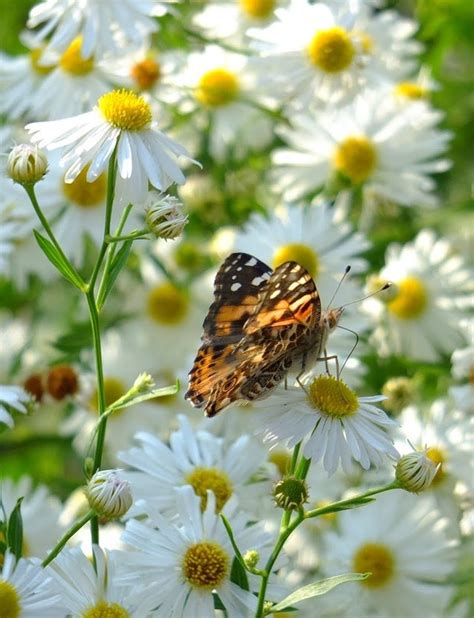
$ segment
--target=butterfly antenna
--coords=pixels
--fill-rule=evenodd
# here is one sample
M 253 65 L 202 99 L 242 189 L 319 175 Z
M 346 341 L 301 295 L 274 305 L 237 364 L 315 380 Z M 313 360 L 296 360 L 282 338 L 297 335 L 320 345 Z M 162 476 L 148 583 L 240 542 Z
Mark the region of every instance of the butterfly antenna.
M 354 352 L 359 342 L 359 337 L 358 333 L 352 330 L 342 326 L 341 327 L 338 323 L 337 328 L 344 330 L 351 333 L 355 336 L 356 340 L 352 348 L 344 361 L 341 368 L 340 367 L 339 375 L 341 374 L 348 361 Z
M 332 297 L 327 306 L 326 310 L 328 310 L 335 298 L 344 280 L 350 271 L 351 270 L 351 266 L 349 265 L 345 267 L 345 271 L 340 280 L 334 292 Z
M 343 305 L 344 308 L 351 305 L 361 302 L 388 289 L 393 285 L 392 282 L 387 282 L 380 288 L 374 292 L 371 293 L 361 298 L 354 301 L 352 301 Z

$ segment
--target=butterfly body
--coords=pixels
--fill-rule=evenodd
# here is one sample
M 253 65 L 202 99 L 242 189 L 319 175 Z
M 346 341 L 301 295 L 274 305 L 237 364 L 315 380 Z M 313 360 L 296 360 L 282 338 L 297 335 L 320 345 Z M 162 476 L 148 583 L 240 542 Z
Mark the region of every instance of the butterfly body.
M 313 280 L 307 271 L 296 262 L 286 262 L 273 271 L 265 264 L 249 254 L 235 252 L 226 259 L 217 273 L 215 281 L 215 297 L 203 325 L 202 345 L 198 352 L 191 373 L 186 397 L 195 407 L 203 407 L 207 416 L 213 416 L 235 400 L 251 401 L 268 396 L 287 375 L 291 368 L 301 372 L 323 356 L 328 336 L 339 320 L 342 309 L 321 310 L 321 302 Z

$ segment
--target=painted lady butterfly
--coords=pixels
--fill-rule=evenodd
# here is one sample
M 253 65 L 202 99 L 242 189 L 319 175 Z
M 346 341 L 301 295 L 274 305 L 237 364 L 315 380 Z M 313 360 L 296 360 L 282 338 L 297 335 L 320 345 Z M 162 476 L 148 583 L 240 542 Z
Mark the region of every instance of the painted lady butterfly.
M 322 310 L 320 298 L 313 280 L 305 268 L 295 262 L 284 262 L 273 271 L 257 258 L 245 253 L 233 253 L 225 260 L 215 278 L 214 299 L 203 325 L 202 343 L 189 376 L 189 387 L 185 396 L 196 408 L 204 407 L 205 415 L 212 417 L 232 402 L 240 400 L 252 401 L 267 396 L 286 376 L 291 367 L 299 363 L 300 374 L 317 359 L 326 360 L 325 349 L 328 336 L 339 322 L 343 308 Z

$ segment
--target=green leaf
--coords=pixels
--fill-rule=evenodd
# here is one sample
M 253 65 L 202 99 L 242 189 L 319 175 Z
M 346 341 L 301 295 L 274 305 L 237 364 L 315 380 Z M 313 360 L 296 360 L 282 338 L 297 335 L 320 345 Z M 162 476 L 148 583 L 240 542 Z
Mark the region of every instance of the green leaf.
M 232 564 L 230 577 L 231 581 L 238 585 L 238 586 L 244 590 L 249 590 L 249 584 L 247 574 L 241 563 L 237 557 L 234 557 Z
M 115 411 L 119 409 L 121 410 L 125 408 L 147 400 L 154 399 L 158 397 L 162 397 L 176 394 L 179 390 L 179 381 L 177 380 L 175 385 L 171 385 L 166 387 L 162 387 L 143 394 L 141 394 L 127 398 L 128 392 L 122 397 L 111 404 L 106 411 L 107 416 Z
M 21 504 L 24 498 L 22 497 L 18 499 L 15 507 L 11 513 L 9 518 L 7 530 L 7 543 L 8 547 L 18 560 L 22 556 L 23 538 L 23 525 L 21 513 Z
M 41 249 L 49 260 L 63 276 L 67 280 L 80 290 L 84 290 L 85 285 L 80 277 L 72 267 L 64 258 L 50 241 L 35 230 L 33 230 L 36 239 Z
M 361 581 L 369 577 L 370 573 L 361 574 L 359 573 L 347 573 L 318 581 L 300 588 L 272 607 L 270 612 L 281 611 L 296 603 L 298 603 L 304 600 L 325 594 L 337 586 L 344 583 L 357 581 Z
M 120 272 L 126 263 L 129 256 L 130 251 L 133 244 L 133 240 L 127 240 L 122 246 L 115 256 L 111 264 L 110 269 L 107 275 L 102 293 L 98 301 L 99 308 L 102 307 L 114 284 Z

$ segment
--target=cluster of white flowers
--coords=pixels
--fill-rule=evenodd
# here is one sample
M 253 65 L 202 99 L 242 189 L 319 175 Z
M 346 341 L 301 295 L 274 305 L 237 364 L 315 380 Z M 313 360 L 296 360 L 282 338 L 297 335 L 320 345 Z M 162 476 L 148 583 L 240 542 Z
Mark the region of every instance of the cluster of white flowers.
M 212 0 L 206 3 L 164 0 L 45 0 L 32 7 L 21 40 L 28 53 L 0 56 L 1 151 L 5 155 L 0 185 L 0 617 L 165 618 L 264 617 L 291 592 L 314 581 L 346 573 L 368 574 L 325 595 L 291 599 L 302 617 L 371 616 L 386 618 L 469 616 L 470 609 L 457 572 L 473 530 L 474 347 L 471 317 L 473 287 L 468 255 L 433 213 L 442 211 L 434 175 L 451 169 L 447 149 L 452 136 L 428 97 L 438 86 L 421 64 L 416 22 L 370 0 Z M 233 298 L 215 273 L 231 252 L 250 253 L 272 269 L 296 261 L 315 280 L 322 321 L 334 306 L 339 321 L 316 363 L 282 380 L 267 399 L 240 402 L 211 419 L 192 408 L 183 395 L 209 306 L 203 341 L 213 352 L 201 358 L 202 392 L 211 393 L 237 328 L 253 306 L 261 308 L 265 300 L 256 286 Z M 223 336 L 216 342 L 208 324 L 218 313 Z M 225 298 L 222 313 L 213 301 L 213 289 Z

